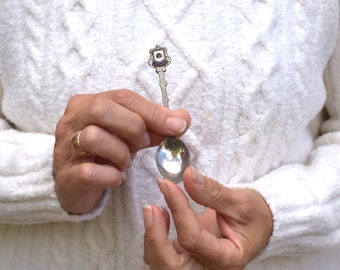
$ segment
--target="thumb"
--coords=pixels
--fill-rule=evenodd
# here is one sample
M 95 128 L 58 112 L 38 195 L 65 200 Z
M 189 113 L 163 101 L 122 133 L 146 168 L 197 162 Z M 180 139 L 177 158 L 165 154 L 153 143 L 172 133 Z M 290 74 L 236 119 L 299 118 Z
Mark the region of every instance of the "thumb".
M 191 198 L 199 204 L 200 204 L 213 209 L 218 212 L 223 213 L 229 212 L 233 209 L 237 212 L 237 207 L 241 200 L 239 196 L 239 192 L 243 192 L 239 189 L 232 189 L 227 187 L 212 179 L 198 173 L 192 166 L 186 169 L 184 175 L 183 180 L 185 188 Z

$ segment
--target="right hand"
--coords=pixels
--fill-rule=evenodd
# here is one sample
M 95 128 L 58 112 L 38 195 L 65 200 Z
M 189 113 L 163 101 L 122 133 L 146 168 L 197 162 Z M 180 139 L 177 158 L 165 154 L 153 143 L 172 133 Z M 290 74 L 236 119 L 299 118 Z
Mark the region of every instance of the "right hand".
M 54 171 L 56 190 L 61 206 L 70 213 L 77 214 L 85 213 L 91 210 L 100 199 L 105 189 L 119 186 L 126 176 L 125 172 L 130 165 L 138 150 L 159 144 L 167 136 L 181 136 L 190 125 L 190 117 L 186 111 L 182 110 L 172 111 L 164 107 L 151 102 L 131 90 L 113 90 L 96 94 L 75 95 L 70 100 L 63 115 L 57 125 L 56 130 L 56 141 L 54 151 Z M 72 148 L 71 139 L 78 131 L 82 131 L 79 138 L 80 146 L 87 153 L 79 154 Z
M 240 270 L 245 268 L 247 264 L 265 248 L 271 236 L 273 229 L 273 218 L 270 208 L 260 193 L 250 188 L 230 188 L 214 180 L 199 173 L 191 167 L 186 169 L 183 180 L 186 193 L 177 185 L 170 181 L 165 179 L 157 181 L 171 212 L 177 235 L 177 240 L 173 241 L 169 240 L 170 216 L 168 211 L 149 204 L 143 208 L 145 230 L 144 253 L 144 259 L 151 269 L 160 270 L 166 269 L 187 270 L 223 270 L 227 269 Z M 198 217 L 190 205 L 188 195 L 197 203 L 209 208 L 202 216 Z

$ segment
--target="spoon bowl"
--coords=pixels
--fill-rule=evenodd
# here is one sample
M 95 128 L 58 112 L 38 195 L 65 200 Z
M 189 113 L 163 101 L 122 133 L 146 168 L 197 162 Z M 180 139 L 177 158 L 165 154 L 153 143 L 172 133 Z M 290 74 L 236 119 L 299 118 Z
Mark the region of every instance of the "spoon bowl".
M 185 144 L 180 140 L 174 137 L 166 137 L 164 141 L 160 144 L 156 152 L 155 158 L 158 169 L 163 177 L 166 178 L 175 183 L 179 183 L 183 179 L 183 175 L 185 170 L 190 164 L 190 156 L 189 151 Z

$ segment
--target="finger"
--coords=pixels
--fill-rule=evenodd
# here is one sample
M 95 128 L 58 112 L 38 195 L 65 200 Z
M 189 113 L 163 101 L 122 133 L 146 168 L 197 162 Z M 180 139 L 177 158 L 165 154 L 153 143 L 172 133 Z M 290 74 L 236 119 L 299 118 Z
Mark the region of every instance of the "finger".
M 172 216 L 174 221 L 177 233 L 178 241 L 181 247 L 191 253 L 196 254 L 200 254 L 204 253 L 206 257 L 216 256 L 214 254 L 218 248 L 219 250 L 219 245 L 216 238 L 212 234 L 207 231 L 202 229 L 198 218 L 191 207 L 188 200 L 182 190 L 175 184 L 165 179 L 163 180 L 158 180 L 158 184 L 160 188 L 171 211 Z M 207 245 L 211 246 L 207 251 Z M 214 251 L 211 253 L 212 249 Z
M 128 109 L 109 99 L 96 96 L 98 97 L 92 99 L 82 110 L 78 112 L 75 118 L 79 121 L 81 128 L 91 125 L 96 125 L 121 138 L 126 141 L 132 146 L 137 149 L 145 147 L 150 144 L 150 137 L 147 131 L 147 128 L 142 118 L 136 113 Z
M 130 90 L 120 90 L 116 91 L 108 91 L 103 93 L 103 95 L 108 96 L 112 100 L 116 102 L 122 106 L 136 113 L 141 116 L 149 129 L 157 133 L 164 135 L 179 135 L 183 133 L 190 125 L 191 119 L 189 115 L 186 111 L 182 110 L 173 111 L 169 109 L 154 103 L 148 100 L 134 92 Z
M 216 210 L 216 218 L 218 227 L 223 236 L 227 238 L 234 244 L 236 253 L 235 255 L 243 264 L 257 254 L 267 243 L 272 231 L 273 222 L 270 210 L 264 199 L 259 193 L 252 189 L 228 188 L 211 179 L 200 174 L 192 168 L 185 170 L 184 181 L 185 187 L 189 195 L 197 202 Z
M 143 208 L 144 225 L 145 229 L 144 240 L 144 261 L 155 269 L 167 269 L 167 267 L 175 263 L 179 258 L 179 257 L 172 244 L 168 239 L 169 217 L 168 213 L 164 209 L 163 211 L 155 206 L 149 205 L 145 205 Z
M 91 162 L 83 162 L 63 171 L 63 173 L 67 172 L 66 176 L 61 175 L 56 182 L 56 190 L 59 196 L 60 201 L 64 209 L 71 213 L 85 213 L 91 210 L 95 204 L 100 198 L 105 189 L 118 186 L 126 178 L 126 174 L 117 170 L 116 168 L 106 165 L 101 165 Z
M 158 133 L 152 129 L 148 129 L 148 132 L 150 136 L 151 141 L 150 146 L 156 146 L 160 144 L 164 139 L 164 136 L 168 135 L 166 136 L 172 135 L 173 132 L 164 132 Z M 170 119 L 167 119 L 165 125 L 166 129 L 168 129 L 167 126 L 172 126 L 173 124 L 172 122 L 177 122 L 180 124 L 174 124 L 176 125 L 181 125 L 181 120 L 177 121 L 176 117 L 182 119 L 186 118 L 187 112 L 183 110 L 175 110 L 177 111 L 172 111 L 176 116 Z M 190 121 L 189 123 L 186 122 L 184 126 L 185 126 L 185 129 L 179 129 L 182 131 L 173 135 L 177 137 L 181 137 L 183 135 L 190 125 Z M 170 129 L 174 130 L 174 127 Z
M 225 186 L 221 184 L 216 181 L 200 174 L 193 168 L 189 167 L 184 174 L 183 180 L 185 188 L 192 199 L 198 203 L 213 209 L 221 213 L 228 213 L 229 216 L 239 219 L 241 212 L 241 214 L 249 212 L 250 202 L 247 198 L 246 194 L 248 190 L 238 189 L 232 189 Z
M 129 167 L 132 162 L 130 154 L 129 149 L 124 142 L 104 129 L 94 125 L 90 125 L 83 129 L 81 133 L 79 138 L 79 142 L 84 150 L 88 153 L 108 160 L 120 170 L 123 171 Z
M 170 217 L 169 213 L 166 209 L 162 207 L 163 208 L 160 208 L 162 212 L 166 227 L 166 230 L 169 235 L 170 227 Z
M 187 198 L 183 192 L 177 185 L 173 185 L 169 180 L 165 179 L 158 179 L 157 183 L 171 211 L 173 218 L 179 222 L 174 224 L 180 226 L 182 231 L 189 231 L 195 234 L 199 234 L 201 230 L 201 225 L 199 224 L 197 216 L 191 208 L 189 202 Z M 187 220 L 191 220 L 192 222 L 189 226 Z
M 73 181 L 67 181 L 75 187 L 88 188 L 112 188 L 120 185 L 126 178 L 126 172 L 120 171 L 116 168 L 110 165 L 100 164 L 89 162 L 88 163 L 84 162 L 85 163 L 80 163 L 72 167 L 70 173 L 70 179 L 73 179 Z
M 130 90 L 116 90 L 104 92 L 96 95 L 76 95 L 71 98 L 66 108 L 64 116 L 58 124 L 57 133 L 63 135 L 65 132 L 65 128 L 71 125 L 73 132 L 83 129 L 86 125 L 98 125 L 106 129 L 113 134 L 117 134 L 126 140 L 129 144 L 138 149 L 157 144 L 162 140 L 161 136 L 168 135 L 181 136 L 190 124 L 190 116 L 183 110 L 173 111 L 151 102 Z

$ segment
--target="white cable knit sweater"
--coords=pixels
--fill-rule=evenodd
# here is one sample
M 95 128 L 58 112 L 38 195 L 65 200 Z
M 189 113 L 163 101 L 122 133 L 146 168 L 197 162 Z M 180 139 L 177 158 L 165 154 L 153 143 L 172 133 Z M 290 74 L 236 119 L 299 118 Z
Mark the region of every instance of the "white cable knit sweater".
M 184 138 L 192 152 L 192 163 L 201 172 L 227 185 L 247 186 L 257 189 L 268 202 L 274 217 L 274 232 L 266 249 L 246 269 L 251 270 L 267 269 L 340 270 L 340 51 L 335 50 L 338 24 L 338 0 L 288 1 L 260 0 L 218 0 L 214 1 L 194 0 L 172 1 L 161 0 L 119 1 L 97 0 L 24 0 L 18 1 L 0 0 L 0 80 L 2 88 L 0 130 L 0 269 L 113 269 L 126 270 L 143 269 L 143 236 L 142 205 L 146 203 L 165 204 L 154 180 L 159 176 L 154 161 L 154 149 L 147 149 L 140 152 L 128 174 L 128 178 L 122 186 L 111 191 L 92 212 L 81 216 L 69 215 L 61 209 L 54 190 L 52 163 L 55 125 L 62 114 L 69 98 L 76 93 L 92 93 L 109 89 L 130 88 L 154 102 L 162 103 L 156 74 L 147 64 L 149 49 L 158 43 L 167 47 L 172 60 L 166 74 L 171 108 L 186 108 L 192 116 L 192 125 Z M 328 115 L 320 113 L 326 103 Z

